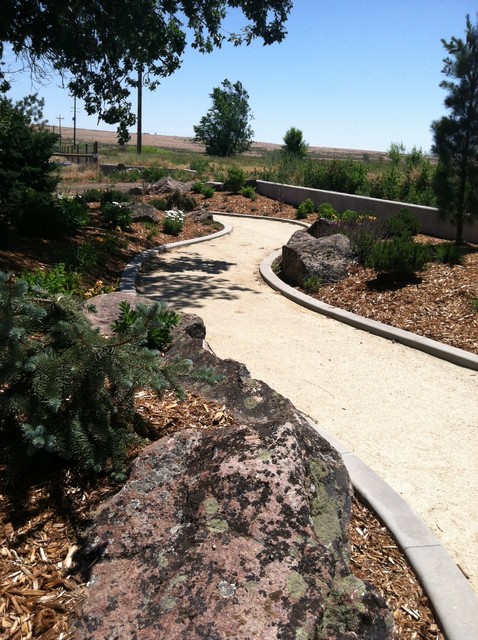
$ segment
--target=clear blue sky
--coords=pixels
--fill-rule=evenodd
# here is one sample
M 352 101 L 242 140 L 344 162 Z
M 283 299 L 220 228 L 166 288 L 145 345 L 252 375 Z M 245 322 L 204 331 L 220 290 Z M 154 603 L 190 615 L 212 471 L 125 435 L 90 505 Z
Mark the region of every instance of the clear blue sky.
M 205 56 L 188 47 L 181 68 L 172 76 L 164 80 L 155 92 L 143 91 L 143 132 L 166 135 L 193 136 L 193 128 L 211 106 L 210 92 L 226 78 L 233 82 L 240 81 L 249 94 L 249 102 L 254 118 L 251 123 L 256 141 L 281 143 L 288 128 L 294 126 L 302 130 L 309 145 L 383 151 L 393 142 L 403 142 L 407 149 L 417 146 L 426 152 L 432 146 L 430 123 L 445 114 L 443 103 L 445 92 L 438 86 L 442 79 L 442 61 L 446 53 L 440 38 L 463 37 L 467 13 L 475 22 L 478 7 L 477 0 L 295 0 L 288 24 L 288 35 L 282 43 L 266 47 L 257 42 L 247 47 L 226 46 Z M 17 75 L 10 96 L 16 100 L 36 89 L 46 100 L 45 116 L 51 124 L 58 124 L 57 116 L 63 116 L 62 126 L 72 126 L 73 101 L 54 79 L 46 86 L 32 87 L 29 74 Z M 78 103 L 77 127 L 84 128 L 114 129 L 87 115 Z M 239 25 L 239 13 L 233 12 L 226 26 L 231 31 Z

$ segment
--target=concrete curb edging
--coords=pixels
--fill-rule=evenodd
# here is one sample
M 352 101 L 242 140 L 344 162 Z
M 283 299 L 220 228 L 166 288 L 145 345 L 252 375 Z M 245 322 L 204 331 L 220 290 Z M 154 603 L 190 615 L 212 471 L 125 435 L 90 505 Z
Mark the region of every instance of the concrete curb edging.
M 341 454 L 355 490 L 365 504 L 369 506 L 393 535 L 419 579 L 429 599 L 434 612 L 447 640 L 478 640 L 478 598 L 463 574 L 432 532 L 397 493 L 339 440 L 323 431 L 308 417 L 304 416 L 311 426 Z M 260 274 L 268 285 L 293 301 L 308 308 L 359 328 L 402 343 L 413 348 L 421 348 L 417 343 L 424 344 L 422 350 L 456 364 L 478 370 L 478 357 L 461 350 L 452 348 L 431 340 L 372 321 L 317 301 L 285 284 L 272 272 L 272 263 L 282 254 L 280 250 L 264 259 L 260 266 Z M 223 230 L 205 237 L 163 245 L 139 254 L 125 267 L 120 280 L 120 291 L 127 293 L 136 293 L 135 282 L 144 262 L 172 249 L 218 238 L 231 233 L 233 229 L 231 225 L 225 225 Z M 257 216 L 218 212 L 211 213 L 223 216 L 257 218 Z M 304 226 L 309 225 L 295 220 L 273 218 L 272 219 Z M 398 339 L 404 333 L 403 341 Z
M 455 563 L 429 528 L 412 510 L 403 498 L 367 466 L 340 441 L 322 430 L 308 417 L 304 416 L 311 426 L 339 452 L 349 473 L 353 487 L 363 502 L 371 508 L 392 534 L 413 568 L 429 599 L 433 610 L 447 640 L 478 640 L 478 600 L 467 580 Z
M 478 370 L 478 356 L 457 348 L 446 345 L 425 337 L 372 320 L 319 301 L 299 291 L 283 282 L 272 270 L 272 263 L 282 255 L 280 249 L 263 260 L 259 268 L 261 276 L 267 284 L 292 301 L 311 310 L 322 314 L 354 327 L 424 352 L 463 367 Z
M 224 229 L 209 235 L 182 241 L 165 244 L 145 251 L 135 257 L 124 269 L 120 277 L 119 291 L 126 293 L 136 293 L 136 283 L 137 277 L 144 263 L 163 253 L 175 248 L 186 246 L 218 238 L 228 234 L 232 232 L 232 225 L 224 225 Z

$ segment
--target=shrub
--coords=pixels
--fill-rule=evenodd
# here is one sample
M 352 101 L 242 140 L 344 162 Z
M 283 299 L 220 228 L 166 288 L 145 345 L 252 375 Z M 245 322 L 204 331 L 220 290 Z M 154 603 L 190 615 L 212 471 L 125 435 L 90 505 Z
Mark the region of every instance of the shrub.
M 246 178 L 244 171 L 240 167 L 236 166 L 231 166 L 228 170 L 226 179 L 223 186 L 224 190 L 234 193 L 239 193 L 244 185 Z
M 50 194 L 38 192 L 26 187 L 19 196 L 16 207 L 16 214 L 13 220 L 14 225 L 19 232 L 25 235 L 37 237 L 48 238 L 74 235 L 77 231 L 89 221 L 89 212 L 85 204 L 76 198 L 65 196 L 59 196 L 55 199 Z
M 305 279 L 303 283 L 303 287 L 305 291 L 312 293 L 317 293 L 322 286 L 323 282 L 321 276 L 317 275 L 313 275 Z
M 59 177 L 55 165 L 49 161 L 54 149 L 58 136 L 46 130 L 42 124 L 42 110 L 44 103 L 35 96 L 29 96 L 21 101 L 14 103 L 2 94 L 0 100 L 0 201 L 14 222 L 17 215 L 17 203 L 22 199 L 21 194 L 26 190 L 47 196 L 52 193 L 59 181 Z
M 65 294 L 76 295 L 81 294 L 82 289 L 81 282 L 81 276 L 77 272 L 71 271 L 67 271 L 64 264 L 60 263 L 45 271 L 38 269 L 32 272 L 22 272 L 21 279 L 27 283 L 29 292 L 34 292 L 43 291 L 49 294 Z
M 250 186 L 246 186 L 241 189 L 241 195 L 246 198 L 253 200 L 255 200 L 257 196 L 254 187 Z
M 91 202 L 101 202 L 103 191 L 100 189 L 94 188 L 93 188 L 85 190 L 82 194 L 83 200 L 88 203 Z
M 199 157 L 195 157 L 190 163 L 189 168 L 194 171 L 196 171 L 199 177 L 203 177 L 207 175 L 210 170 L 209 163 L 205 158 Z
M 308 198 L 301 203 L 297 209 L 296 216 L 297 219 L 303 219 L 305 218 L 314 211 L 314 204 L 312 200 Z
M 114 332 L 124 337 L 133 334 L 138 324 L 142 332 L 145 317 L 147 319 L 146 324 L 147 330 L 146 334 L 142 336 L 140 345 L 148 348 L 162 351 L 171 343 L 171 334 L 172 328 L 178 324 L 180 316 L 172 310 L 167 308 L 166 303 L 161 303 L 155 308 L 154 313 L 145 306 L 140 304 L 133 309 L 127 301 L 123 301 L 119 303 L 120 311 L 120 316 L 111 326 Z
M 10 448 L 10 456 L 27 462 L 27 456 L 56 456 L 86 474 L 107 469 L 116 476 L 124 476 L 129 447 L 138 440 L 138 435 L 146 435 L 145 424 L 135 408 L 135 393 L 142 388 L 150 389 L 159 395 L 168 387 L 174 387 L 180 395 L 179 377 L 189 375 L 214 382 L 212 371 L 193 372 L 189 361 L 179 360 L 166 364 L 157 352 L 143 346 L 149 326 L 153 326 L 159 311 L 158 304 L 140 311 L 133 327 L 120 337 L 106 339 L 93 329 L 79 303 L 69 296 L 29 296 L 27 283 L 0 272 L 0 424 L 0 435 Z
M 420 228 L 420 224 L 416 216 L 407 209 L 402 209 L 399 214 L 394 215 L 386 220 L 386 226 L 389 237 L 395 237 L 399 238 L 410 239 L 418 233 Z
M 209 185 L 205 185 L 203 191 L 203 196 L 207 199 L 214 197 L 215 191 L 214 187 Z
M 411 278 L 416 272 L 424 269 L 428 259 L 428 252 L 425 246 L 411 241 L 401 237 L 397 237 L 391 239 L 376 243 L 371 250 L 366 262 L 366 266 L 370 267 L 380 273 L 399 279 Z
M 463 264 L 463 250 L 455 244 L 447 243 L 445 244 L 434 245 L 431 249 L 431 259 L 436 262 L 453 265 Z
M 192 185 L 191 190 L 192 192 L 199 195 L 202 194 L 205 187 L 206 186 L 204 182 L 196 182 Z
M 148 167 L 142 170 L 140 176 L 143 182 L 150 183 L 154 183 L 164 177 L 168 176 L 170 172 L 167 168 L 163 167 L 154 166 Z
M 163 221 L 163 230 L 165 234 L 176 236 L 182 231 L 184 224 L 184 216 L 182 211 L 178 210 L 169 210 L 165 212 L 165 217 Z
M 317 210 L 317 218 L 323 218 L 331 220 L 335 220 L 338 218 L 338 214 L 334 207 L 328 202 L 323 202 L 325 203 L 320 204 Z
M 103 205 L 101 211 L 101 220 L 111 229 L 119 228 L 123 231 L 127 230 L 131 225 L 133 220 L 131 211 L 126 207 L 119 204 L 119 203 L 114 202 L 112 203 Z
M 116 203 L 122 203 L 131 201 L 131 197 L 127 194 L 122 191 L 113 189 L 114 190 L 107 189 L 101 193 L 101 197 L 100 201 L 101 205 Z
M 153 206 L 157 209 L 162 211 L 166 211 L 168 208 L 168 203 L 166 199 L 164 198 L 156 198 L 149 201 L 149 204 Z
M 191 189 L 193 193 L 200 194 L 206 198 L 212 198 L 215 192 L 214 187 L 208 185 L 203 182 L 197 182 L 192 185 Z

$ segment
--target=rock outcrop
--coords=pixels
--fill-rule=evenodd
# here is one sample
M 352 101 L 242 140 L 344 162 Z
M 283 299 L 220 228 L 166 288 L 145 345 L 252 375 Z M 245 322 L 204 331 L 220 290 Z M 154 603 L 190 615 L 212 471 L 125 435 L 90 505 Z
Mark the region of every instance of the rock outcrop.
M 382 599 L 367 585 L 350 574 L 347 531 L 351 502 L 349 477 L 338 453 L 316 432 L 290 402 L 259 381 L 253 380 L 242 363 L 218 359 L 207 347 L 203 322 L 194 316 L 185 316 L 166 358 L 188 357 L 196 367 L 213 366 L 223 379 L 213 386 L 198 382 L 187 384 L 205 396 L 226 403 L 239 425 L 211 431 L 186 430 L 164 438 L 147 447 L 136 460 L 126 485 L 99 508 L 87 533 L 92 566 L 87 598 L 75 628 L 77 639 L 108 640 L 119 638 L 193 640 L 312 640 L 331 639 L 393 640 L 391 615 Z
M 159 211 L 154 206 L 147 203 L 140 202 L 136 202 L 129 205 L 128 207 L 132 214 L 133 221 L 147 221 L 157 223 L 161 220 L 161 215 Z
M 281 270 L 285 281 L 293 286 L 303 286 L 305 281 L 311 277 L 319 277 L 324 284 L 336 282 L 346 277 L 348 267 L 353 259 L 349 238 L 342 234 L 337 234 L 316 238 L 306 230 L 299 230 L 292 235 L 287 244 L 283 246 Z

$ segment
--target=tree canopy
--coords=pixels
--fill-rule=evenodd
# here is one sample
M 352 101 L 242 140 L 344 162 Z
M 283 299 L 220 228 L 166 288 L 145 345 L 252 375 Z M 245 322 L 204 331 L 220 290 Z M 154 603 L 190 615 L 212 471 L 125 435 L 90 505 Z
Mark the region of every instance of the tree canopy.
M 449 54 L 444 60 L 443 72 L 448 79 L 441 82 L 440 86 L 448 91 L 444 102 L 449 114 L 432 123 L 434 138 L 433 152 L 438 156 L 438 165 L 435 180 L 435 188 L 439 209 L 442 215 L 456 225 L 456 244 L 463 242 L 463 225 L 478 215 L 478 24 L 473 25 L 467 15 L 465 39 L 453 37 L 449 42 L 442 40 L 443 45 Z
M 308 154 L 308 146 L 303 137 L 303 132 L 299 129 L 295 127 L 290 127 L 287 131 L 283 138 L 284 144 L 281 149 L 284 155 L 299 158 L 305 158 Z
M 250 96 L 239 81 L 233 84 L 226 78 L 221 84 L 222 88 L 217 86 L 210 95 L 213 104 L 206 115 L 202 117 L 199 124 L 194 126 L 195 140 L 206 144 L 206 151 L 207 155 L 232 156 L 244 152 L 250 148 L 253 135 L 253 131 L 249 124 L 252 115 L 248 101 Z
M 265 45 L 282 41 L 286 34 L 285 25 L 293 0 L 210 0 L 203 2 L 191 0 L 58 0 L 3 0 L 0 21 L 0 62 L 7 44 L 38 77 L 45 77 L 50 70 L 64 74 L 65 83 L 71 94 L 84 100 L 87 113 L 95 113 L 107 123 L 121 123 L 125 126 L 133 125 L 134 119 L 128 99 L 131 91 L 138 83 L 138 69 L 142 69 L 143 83 L 153 89 L 157 86 L 161 79 L 174 73 L 179 67 L 189 39 L 189 44 L 203 53 L 209 52 L 226 41 L 239 45 L 261 37 Z M 241 9 L 246 22 L 238 33 L 228 33 L 221 27 L 229 9 Z M 5 92 L 7 86 L 8 70 L 0 69 L 0 85 Z

